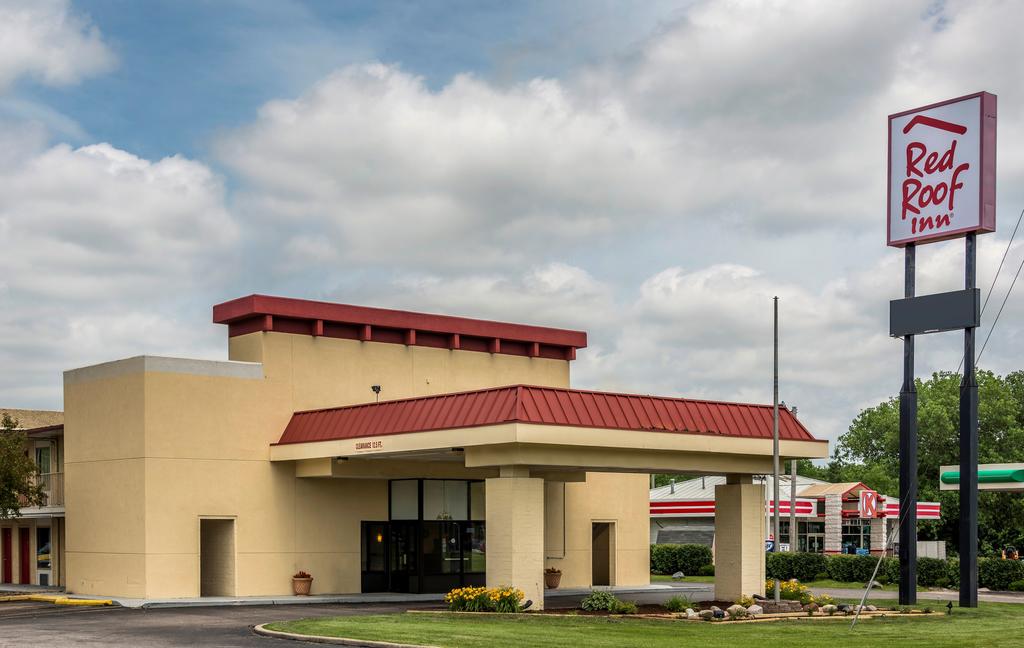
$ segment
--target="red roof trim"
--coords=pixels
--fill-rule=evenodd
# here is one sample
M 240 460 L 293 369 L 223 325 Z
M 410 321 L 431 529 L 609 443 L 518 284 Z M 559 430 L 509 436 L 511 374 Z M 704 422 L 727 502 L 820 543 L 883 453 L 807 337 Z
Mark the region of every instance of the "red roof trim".
M 229 336 L 236 336 L 258 331 L 272 331 L 422 346 L 452 346 L 452 341 L 458 336 L 458 347 L 486 349 L 498 353 L 571 360 L 575 358 L 575 349 L 587 347 L 587 333 L 581 331 L 467 318 L 253 294 L 213 306 L 213 322 L 229 325 Z M 519 343 L 502 345 L 501 340 Z M 438 336 L 449 336 L 446 340 L 438 341 Z
M 770 418 L 760 417 L 762 425 L 751 425 L 745 421 L 758 419 L 743 415 L 767 409 L 771 406 L 720 402 L 519 385 L 300 412 L 294 414 L 277 444 L 288 444 L 482 426 L 513 422 L 580 427 L 770 439 L 772 435 Z M 780 438 L 787 440 L 818 441 L 786 408 L 780 411 Z M 705 409 L 708 413 L 694 424 L 687 423 L 681 413 L 691 408 Z

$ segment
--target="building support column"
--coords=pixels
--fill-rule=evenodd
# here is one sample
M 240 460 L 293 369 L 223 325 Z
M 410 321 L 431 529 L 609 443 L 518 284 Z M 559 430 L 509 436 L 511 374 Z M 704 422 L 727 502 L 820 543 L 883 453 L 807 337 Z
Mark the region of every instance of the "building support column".
M 871 555 L 883 555 L 885 550 L 887 535 L 886 530 L 888 521 L 884 518 L 876 518 L 870 519 L 870 551 Z
M 541 610 L 544 606 L 544 479 L 529 477 L 529 468 L 520 466 L 502 466 L 499 477 L 486 479 L 486 583 L 488 587 L 514 586 L 524 592 L 525 600 L 534 601 L 531 609 Z
M 765 494 L 763 484 L 753 484 L 751 475 L 727 475 L 727 484 L 715 487 L 715 600 L 733 601 L 744 595 L 764 595 L 765 573 Z
M 824 554 L 837 554 L 842 552 L 842 500 L 839 494 L 824 495 L 825 515 L 825 526 L 824 549 Z

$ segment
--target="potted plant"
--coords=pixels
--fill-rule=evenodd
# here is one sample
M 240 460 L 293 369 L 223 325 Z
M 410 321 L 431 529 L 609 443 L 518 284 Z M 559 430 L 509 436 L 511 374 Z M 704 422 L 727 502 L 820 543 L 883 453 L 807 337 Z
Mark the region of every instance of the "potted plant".
M 561 570 L 555 567 L 547 567 L 544 573 L 545 587 L 549 589 L 555 589 L 559 587 L 560 581 L 562 574 Z
M 292 576 L 293 587 L 293 591 L 295 595 L 302 596 L 310 595 L 311 585 L 313 578 L 310 574 L 301 570 Z

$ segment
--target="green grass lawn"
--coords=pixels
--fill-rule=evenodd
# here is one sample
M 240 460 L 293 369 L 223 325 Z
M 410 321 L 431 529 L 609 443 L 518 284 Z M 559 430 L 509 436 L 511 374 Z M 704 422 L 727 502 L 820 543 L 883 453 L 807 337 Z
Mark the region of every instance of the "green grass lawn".
M 502 616 L 401 614 L 310 619 L 269 624 L 270 629 L 299 633 L 438 646 L 447 648 L 558 647 L 581 645 L 593 648 L 708 646 L 745 648 L 768 645 L 792 647 L 895 646 L 927 646 L 931 648 L 970 646 L 1024 646 L 1024 605 L 1014 604 L 982 603 L 980 608 L 973 610 L 954 609 L 953 617 L 931 617 L 895 616 L 882 619 L 862 619 L 854 631 L 849 628 L 850 619 L 813 621 L 795 620 L 769 623 L 719 624 L 596 617 L 558 617 L 523 614 Z M 919 607 L 930 605 L 938 611 L 943 602 L 922 602 Z
M 804 583 L 812 588 L 860 589 L 865 588 L 865 583 L 853 582 L 842 582 L 830 580 L 820 580 Z M 650 578 L 652 583 L 667 582 L 714 583 L 714 576 L 688 576 L 678 581 L 674 581 L 670 575 L 651 574 Z M 898 591 L 898 584 L 886 584 L 881 589 L 885 591 Z M 918 590 L 924 592 L 928 591 L 927 588 L 919 586 Z

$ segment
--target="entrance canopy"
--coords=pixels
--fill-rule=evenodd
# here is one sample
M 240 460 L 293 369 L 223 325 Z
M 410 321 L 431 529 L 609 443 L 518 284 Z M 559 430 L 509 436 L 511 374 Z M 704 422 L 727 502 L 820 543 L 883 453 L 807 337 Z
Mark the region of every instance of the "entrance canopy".
M 376 459 L 459 462 L 467 469 L 493 469 L 501 466 L 526 465 L 543 470 L 626 472 L 753 473 L 771 471 L 772 439 L 772 408 L 768 406 L 518 385 L 504 387 L 295 413 L 278 442 L 271 447 L 271 461 L 300 461 L 309 476 L 361 476 L 357 465 Z M 816 439 L 787 409 L 780 409 L 780 454 L 785 458 L 826 458 L 828 442 Z M 334 458 L 343 459 L 344 467 L 337 466 Z

